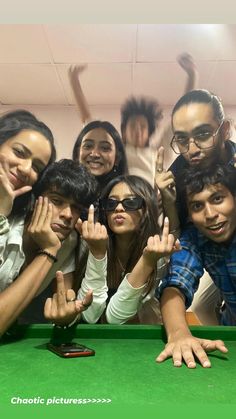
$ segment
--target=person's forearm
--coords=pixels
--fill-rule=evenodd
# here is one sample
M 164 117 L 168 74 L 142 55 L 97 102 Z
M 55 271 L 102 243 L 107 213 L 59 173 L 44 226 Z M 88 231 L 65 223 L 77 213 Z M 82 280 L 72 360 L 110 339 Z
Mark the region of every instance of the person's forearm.
M 144 256 L 142 255 L 135 266 L 132 271 L 129 275 L 128 277 L 128 281 L 133 288 L 139 288 L 146 284 L 151 273 L 153 272 L 154 268 L 152 265 L 147 263 Z
M 198 74 L 197 70 L 194 70 L 190 73 L 188 73 L 187 79 L 184 91 L 184 93 L 186 93 L 197 88 L 198 82 Z
M 16 319 L 19 315 L 27 306 L 35 296 L 38 289 L 43 282 L 43 281 L 51 267 L 52 267 L 53 261 L 45 255 L 38 255 L 32 262 L 15 280 L 13 283 L 0 294 L 0 335 L 2 335 L 7 329 Z
M 167 335 L 168 341 L 174 340 L 182 336 L 191 335 L 186 320 L 186 310 L 184 301 L 184 297 L 178 289 L 173 287 L 168 287 L 170 288 L 165 288 L 161 297 L 161 310 L 163 321 Z
M 131 318 L 136 314 L 139 306 L 142 295 L 145 289 L 145 285 L 138 288 L 135 288 L 131 286 L 128 279 L 131 274 L 127 274 L 121 283 L 116 292 L 111 298 L 107 306 L 106 311 L 106 319 L 108 323 L 113 324 L 123 324 Z
M 107 297 L 107 283 L 106 279 L 107 269 L 107 259 L 106 255 L 103 259 L 97 260 L 93 256 L 90 251 L 89 253 L 85 275 L 82 281 L 81 286 L 79 290 L 77 295 L 77 299 L 82 300 L 85 298 L 87 292 L 91 289 L 93 290 L 93 301 L 91 305 L 87 310 L 82 313 L 82 317 L 89 323 L 95 323 L 99 319 L 103 312 L 105 308 Z
M 151 273 L 153 272 L 154 268 L 152 263 L 148 263 L 146 258 L 142 255 L 133 269 L 131 273 L 126 276 L 120 285 L 116 293 L 114 294 L 109 303 L 106 310 L 106 318 L 108 323 L 117 324 L 121 324 L 125 322 L 130 318 L 134 316 L 137 312 L 140 300 Z
M 81 119 L 83 123 L 83 124 L 87 123 L 92 120 L 92 118 L 87 101 L 82 90 L 81 85 L 79 80 L 72 79 L 71 82 L 71 84 L 76 102 L 78 108 L 80 113 Z

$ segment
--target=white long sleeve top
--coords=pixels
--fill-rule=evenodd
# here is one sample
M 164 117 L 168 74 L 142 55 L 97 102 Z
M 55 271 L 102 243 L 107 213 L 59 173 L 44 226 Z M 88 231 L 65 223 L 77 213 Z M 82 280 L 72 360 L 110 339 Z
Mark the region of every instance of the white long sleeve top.
M 157 261 L 157 275 L 153 284 L 152 288 L 146 296 L 147 283 L 140 287 L 135 288 L 129 283 L 128 278 L 129 274 L 126 274 L 124 278 L 118 288 L 116 292 L 111 298 L 107 306 L 106 311 L 106 318 L 108 323 L 117 324 L 122 324 L 126 322 L 131 318 L 136 315 L 140 307 L 147 301 L 154 297 L 155 291 L 161 280 L 164 276 L 166 272 L 167 265 L 165 259 L 163 258 Z
M 88 290 L 93 289 L 93 301 L 90 307 L 82 313 L 82 317 L 86 322 L 91 323 L 96 323 L 101 316 L 106 306 L 106 301 L 108 296 L 107 292 L 108 290 L 106 278 L 107 274 L 107 255 L 102 259 L 97 259 L 89 252 L 86 269 L 85 276 L 82 281 L 81 286 L 79 290 L 77 295 L 77 299 L 83 300 Z

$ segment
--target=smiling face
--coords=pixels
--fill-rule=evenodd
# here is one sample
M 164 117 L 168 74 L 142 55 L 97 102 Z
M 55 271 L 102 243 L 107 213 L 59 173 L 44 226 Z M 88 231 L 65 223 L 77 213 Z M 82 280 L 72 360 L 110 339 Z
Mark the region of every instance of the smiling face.
M 197 228 L 208 238 L 218 243 L 225 243 L 233 237 L 236 227 L 236 200 L 228 189 L 222 184 L 218 183 L 218 184 L 206 186 L 201 192 L 189 195 L 187 199 L 188 208 L 191 219 Z
M 116 150 L 115 143 L 112 137 L 102 128 L 96 128 L 88 132 L 84 137 L 82 141 L 80 149 L 79 160 L 93 175 L 98 176 L 104 175 L 110 172 L 113 168 L 115 164 L 116 158 Z
M 137 230 L 140 224 L 143 212 L 143 209 L 139 209 L 135 211 L 128 211 L 124 209 L 122 203 L 119 203 L 113 212 L 107 212 L 107 220 L 109 227 L 113 233 L 119 235 L 123 235 L 132 236 L 133 232 Z M 126 183 L 121 182 L 114 186 L 109 194 L 109 199 L 114 199 L 120 201 L 126 198 L 133 198 L 137 195 L 134 194 Z
M 43 195 L 47 197 L 52 204 L 53 208 L 53 212 L 51 226 L 52 230 L 57 234 L 57 236 L 61 241 L 66 239 L 73 230 L 82 210 L 82 205 L 81 207 L 76 204 L 73 199 L 67 198 L 56 191 L 46 191 Z
M 203 132 L 209 131 L 213 134 L 216 132 L 220 125 L 219 121 L 214 118 L 214 114 L 212 106 L 206 103 L 191 103 L 182 106 L 174 113 L 172 121 L 174 135 L 178 138 L 184 138 L 194 134 L 198 135 Z M 182 155 L 188 162 L 191 165 L 205 164 L 209 165 L 220 153 L 224 153 L 224 142 L 227 138 L 228 123 L 225 121 L 218 133 L 214 138 L 214 142 L 212 148 L 201 149 L 189 138 L 189 150 Z M 181 153 L 181 148 L 178 149 Z
M 12 137 L 0 145 L 0 162 L 5 161 L 9 166 L 9 170 L 8 177 L 13 189 L 15 190 L 27 185 L 32 186 L 38 179 L 40 173 L 47 165 L 51 156 L 51 147 L 47 138 L 39 132 L 31 130 L 22 130 L 22 131 L 13 137 Z

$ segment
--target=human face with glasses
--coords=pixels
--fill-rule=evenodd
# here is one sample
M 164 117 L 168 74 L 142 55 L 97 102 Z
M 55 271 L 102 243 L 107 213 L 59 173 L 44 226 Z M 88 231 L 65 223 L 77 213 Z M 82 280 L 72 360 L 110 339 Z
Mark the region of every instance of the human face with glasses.
M 134 194 L 127 184 L 122 181 L 114 186 L 109 194 L 108 198 L 102 201 L 102 206 L 105 212 L 106 212 L 108 225 L 112 232 L 119 234 L 123 234 L 128 235 L 138 229 L 141 219 L 143 213 L 144 203 L 144 199 Z
M 204 163 L 209 164 L 221 154 L 222 158 L 225 151 L 224 141 L 229 138 L 227 138 L 228 123 L 225 121 L 220 122 L 215 119 L 213 109 L 211 105 L 206 103 L 190 103 L 179 108 L 173 116 L 172 124 L 173 126 L 174 135 L 171 142 L 171 147 L 176 154 L 182 154 L 190 165 L 196 165 L 200 163 Z

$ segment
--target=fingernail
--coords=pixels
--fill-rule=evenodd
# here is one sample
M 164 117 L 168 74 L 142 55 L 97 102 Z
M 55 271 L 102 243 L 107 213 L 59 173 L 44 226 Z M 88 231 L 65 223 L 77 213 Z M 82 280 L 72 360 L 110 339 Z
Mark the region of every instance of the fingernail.
M 211 365 L 209 361 L 205 361 L 203 364 L 203 367 L 210 367 Z
M 170 222 L 169 221 L 168 217 L 165 217 L 164 222 L 166 223 Z
M 92 203 L 90 206 L 90 209 L 94 209 L 94 205 Z
M 189 362 L 188 365 L 189 368 L 195 368 L 195 366 L 196 366 L 194 362 Z
M 179 367 L 182 365 L 181 361 L 177 360 L 175 361 L 174 362 L 174 366 Z

